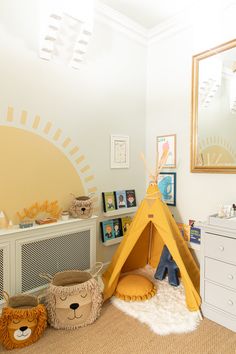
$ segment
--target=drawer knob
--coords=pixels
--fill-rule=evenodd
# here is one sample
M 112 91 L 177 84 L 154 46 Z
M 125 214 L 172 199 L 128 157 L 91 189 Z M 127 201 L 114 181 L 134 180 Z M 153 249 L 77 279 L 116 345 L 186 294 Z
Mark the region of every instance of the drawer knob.
M 233 304 L 234 304 L 232 300 L 228 300 L 228 305 L 233 306 Z
M 223 246 L 219 246 L 219 249 L 222 253 L 224 251 L 224 247 Z
M 228 274 L 227 278 L 228 276 L 228 279 L 233 280 L 233 278 L 234 278 L 232 274 Z

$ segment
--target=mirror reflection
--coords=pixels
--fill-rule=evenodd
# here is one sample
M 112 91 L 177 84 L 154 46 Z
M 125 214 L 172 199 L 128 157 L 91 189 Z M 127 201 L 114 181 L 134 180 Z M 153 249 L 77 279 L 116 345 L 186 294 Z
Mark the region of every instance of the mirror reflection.
M 200 54 L 193 57 L 193 94 L 192 141 L 192 172 L 236 172 L 236 73 L 236 39 L 211 50 Z

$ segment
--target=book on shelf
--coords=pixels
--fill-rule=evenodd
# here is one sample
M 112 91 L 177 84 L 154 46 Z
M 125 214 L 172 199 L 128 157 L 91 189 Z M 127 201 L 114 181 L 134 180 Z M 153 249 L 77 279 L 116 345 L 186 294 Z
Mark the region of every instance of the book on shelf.
M 191 227 L 190 232 L 190 242 L 200 244 L 201 238 L 201 229 L 196 227 Z
M 117 209 L 120 209 L 127 208 L 127 204 L 126 191 L 124 190 L 118 190 L 120 191 L 115 191 L 116 201 Z
M 122 237 L 123 235 L 122 225 L 121 218 L 117 218 L 113 219 L 107 220 L 100 222 L 102 234 L 102 241 L 104 242 L 117 238 Z
M 129 228 L 132 221 L 132 218 L 130 216 L 126 216 L 126 217 L 121 218 L 121 220 L 123 235 L 125 235 L 126 234 Z
M 117 209 L 116 201 L 115 192 L 102 192 L 103 207 L 104 211 L 105 212 L 109 212 L 113 211 Z
M 135 190 L 126 190 L 127 207 L 128 208 L 135 207 L 137 206 L 136 201 L 136 199 Z

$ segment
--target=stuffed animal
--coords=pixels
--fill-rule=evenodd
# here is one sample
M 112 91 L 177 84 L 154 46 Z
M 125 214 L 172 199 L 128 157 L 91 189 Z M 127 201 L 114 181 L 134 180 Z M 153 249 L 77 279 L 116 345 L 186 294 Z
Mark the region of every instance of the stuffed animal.
M 37 297 L 30 295 L 18 295 L 11 297 L 4 291 L 4 296 L 7 302 L 6 307 L 3 308 L 1 317 L 0 318 L 0 341 L 6 349 L 22 348 L 31 344 L 37 341 L 43 333 L 47 325 L 47 312 L 45 307 L 43 304 L 39 304 Z

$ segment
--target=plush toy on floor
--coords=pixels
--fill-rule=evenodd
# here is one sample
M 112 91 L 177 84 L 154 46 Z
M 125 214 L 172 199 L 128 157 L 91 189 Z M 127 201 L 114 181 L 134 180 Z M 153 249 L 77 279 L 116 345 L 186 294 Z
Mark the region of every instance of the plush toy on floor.
M 178 275 L 179 269 L 172 257 L 167 247 L 165 246 L 164 246 L 159 264 L 156 271 L 155 276 L 154 274 L 155 279 L 162 280 L 166 277 L 167 273 L 168 275 L 168 281 L 170 285 L 174 286 L 178 286 L 179 284 L 179 279 Z
M 37 297 L 30 295 L 18 295 L 11 297 L 4 291 L 4 296 L 6 300 L 6 307 L 3 308 L 1 317 L 0 318 L 0 341 L 6 349 L 22 348 L 27 346 L 37 341 L 43 333 L 46 327 L 47 323 L 47 312 L 45 307 L 43 304 L 39 304 Z

